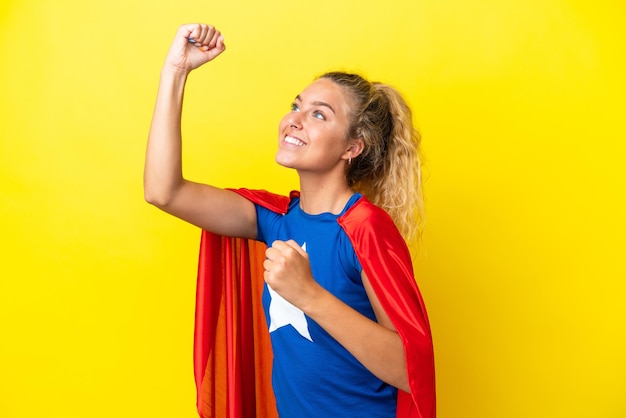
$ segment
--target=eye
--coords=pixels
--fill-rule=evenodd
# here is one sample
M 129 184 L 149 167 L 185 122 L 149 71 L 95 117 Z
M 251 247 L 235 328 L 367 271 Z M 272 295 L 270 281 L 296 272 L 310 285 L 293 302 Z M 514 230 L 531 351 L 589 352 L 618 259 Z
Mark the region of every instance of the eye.
M 296 103 L 292 103 L 291 106 L 291 111 L 298 111 L 300 110 L 297 104 Z
M 313 117 L 322 120 L 326 120 L 326 118 L 324 114 L 322 112 L 318 111 L 315 111 L 311 114 L 313 114 Z

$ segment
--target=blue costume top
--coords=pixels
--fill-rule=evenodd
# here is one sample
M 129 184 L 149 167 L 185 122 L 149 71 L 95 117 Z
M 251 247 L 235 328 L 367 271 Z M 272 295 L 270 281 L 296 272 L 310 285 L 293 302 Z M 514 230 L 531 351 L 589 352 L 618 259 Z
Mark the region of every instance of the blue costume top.
M 263 304 L 271 338 L 274 356 L 272 381 L 279 415 L 287 417 L 387 417 L 392 418 L 396 416 L 396 389 L 377 378 L 322 328 L 312 320 L 265 285 L 263 296 Z M 314 279 L 335 296 L 365 316 L 375 321 L 375 316 L 361 280 L 361 265 L 346 234 L 337 221 L 362 195 L 354 194 L 340 214 L 324 213 L 317 215 L 310 215 L 301 210 L 299 197 L 292 198 L 287 215 L 281 215 L 257 205 L 258 239 L 270 246 L 275 239 L 285 241 L 292 239 L 299 243 L 308 254 Z

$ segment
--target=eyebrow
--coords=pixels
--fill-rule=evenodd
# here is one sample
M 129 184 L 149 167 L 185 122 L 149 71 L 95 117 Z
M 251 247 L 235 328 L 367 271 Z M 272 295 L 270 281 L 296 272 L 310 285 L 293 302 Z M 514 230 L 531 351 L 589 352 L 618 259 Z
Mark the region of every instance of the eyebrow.
M 329 104 L 325 102 L 321 101 L 313 101 L 312 104 L 316 106 L 323 106 L 328 108 L 334 113 L 332 114 L 336 114 L 336 113 L 333 107 Z M 295 99 L 298 101 L 302 102 L 302 99 L 300 95 L 297 95 Z

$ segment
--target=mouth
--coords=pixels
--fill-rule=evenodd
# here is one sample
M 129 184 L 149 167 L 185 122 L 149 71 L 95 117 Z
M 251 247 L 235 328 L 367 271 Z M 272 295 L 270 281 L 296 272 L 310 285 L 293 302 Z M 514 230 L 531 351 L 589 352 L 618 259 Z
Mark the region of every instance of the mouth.
M 303 141 L 297 138 L 287 135 L 286 137 L 285 135 L 284 142 L 285 142 L 292 145 L 300 147 L 306 145 Z

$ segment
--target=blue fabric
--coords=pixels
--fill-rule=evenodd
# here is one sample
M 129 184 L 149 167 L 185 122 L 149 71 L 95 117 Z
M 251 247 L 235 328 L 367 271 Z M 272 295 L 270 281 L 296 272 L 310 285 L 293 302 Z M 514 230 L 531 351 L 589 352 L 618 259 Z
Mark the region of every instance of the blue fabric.
M 273 386 L 280 417 L 366 417 L 395 418 L 397 390 L 374 376 L 313 320 L 294 307 L 306 321 L 306 330 L 275 320 L 280 326 L 270 332 L 274 355 L 273 374 Z M 286 215 L 277 214 L 257 205 L 258 239 L 268 245 L 277 240 L 294 240 L 304 247 L 309 256 L 314 279 L 334 295 L 370 319 L 375 320 L 375 315 L 361 281 L 361 265 L 347 236 L 336 220 L 361 197 L 355 193 L 339 215 L 328 213 L 310 215 L 303 212 L 299 205 L 299 198 L 294 198 Z M 266 284 L 263 295 L 263 303 L 269 329 L 271 325 L 270 304 L 272 297 Z

